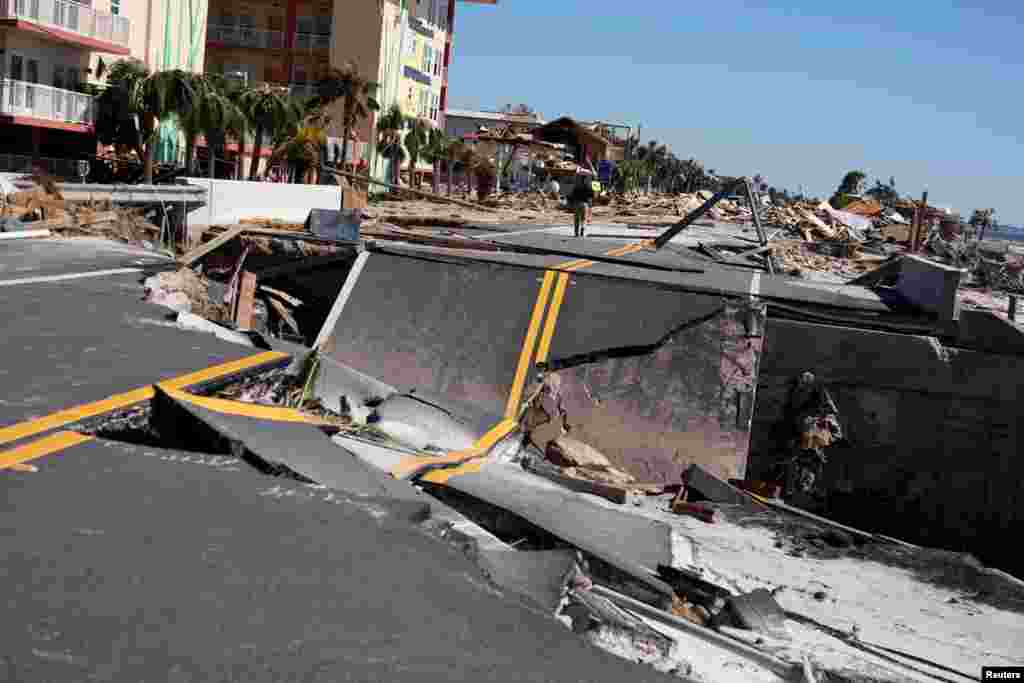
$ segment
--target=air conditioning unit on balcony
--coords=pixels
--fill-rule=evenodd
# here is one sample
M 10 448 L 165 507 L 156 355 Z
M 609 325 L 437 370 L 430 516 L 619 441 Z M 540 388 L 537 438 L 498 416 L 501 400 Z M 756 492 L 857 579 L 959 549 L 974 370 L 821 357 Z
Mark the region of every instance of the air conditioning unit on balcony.
M 249 76 L 248 72 L 242 71 L 227 71 L 223 74 L 225 78 L 239 83 L 244 86 L 248 86 Z

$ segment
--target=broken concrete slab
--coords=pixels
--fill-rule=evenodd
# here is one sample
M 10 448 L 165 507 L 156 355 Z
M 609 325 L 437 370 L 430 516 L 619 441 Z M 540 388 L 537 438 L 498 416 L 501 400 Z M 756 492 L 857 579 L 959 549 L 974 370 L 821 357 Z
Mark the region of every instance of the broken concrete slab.
M 545 455 L 548 460 L 559 467 L 583 467 L 601 469 L 611 468 L 611 464 L 605 456 L 588 444 L 566 436 L 561 436 L 548 443 Z
M 778 637 L 786 637 L 786 614 L 775 600 L 770 591 L 764 588 L 760 588 L 728 599 L 723 614 L 718 615 L 718 622 L 728 624 L 729 620 L 738 627 Z
M 573 491 L 595 495 L 617 504 L 624 504 L 628 499 L 630 492 L 625 486 L 618 486 L 602 482 L 568 476 L 559 468 L 547 463 L 530 460 L 523 464 L 529 471 Z
M 441 250 L 408 253 L 373 249 L 361 255 L 363 266 L 352 271 L 318 340 L 330 358 L 409 394 L 440 396 L 502 418 L 518 412 L 523 386 L 533 380 L 535 356 L 549 373 L 564 375 L 569 419 L 581 431 L 574 435 L 608 456 L 615 466 L 646 482 L 675 481 L 688 462 L 720 466 L 725 476 L 743 475 L 760 344 L 758 324 L 748 330 L 751 315 L 763 318 L 764 306 L 749 306 L 742 300 L 670 290 L 654 283 L 588 276 L 579 271 L 563 277 L 550 271 L 476 259 Z M 552 436 L 534 444 L 543 450 Z M 677 462 L 677 454 L 686 454 L 688 461 Z
M 674 561 L 672 540 L 669 525 L 620 511 L 595 500 L 568 490 L 525 471 L 519 465 L 481 461 L 446 470 L 436 470 L 421 477 L 423 481 L 457 490 L 515 514 L 585 552 L 628 574 L 652 590 L 670 600 L 673 589 L 655 576 L 659 565 L 672 565 Z
M 575 551 L 569 550 L 552 550 L 523 552 L 509 549 L 504 551 L 484 550 L 475 559 L 487 578 L 503 589 L 527 598 L 549 613 L 556 612 L 563 598 L 567 584 L 576 567 Z
M 449 412 L 409 394 L 395 394 L 387 398 L 375 408 L 369 419 L 370 424 L 417 450 L 455 451 L 471 448 L 481 435 L 474 432 L 472 427 Z
M 956 323 L 955 346 L 993 353 L 1014 354 L 1024 354 L 1024 331 L 1016 325 L 988 310 L 963 308 L 960 312 L 959 319 Z
M 688 491 L 697 493 L 702 498 L 712 502 L 757 507 L 756 503 L 747 495 L 720 478 L 715 476 L 699 465 L 694 464 L 687 468 L 682 477 L 684 483 Z M 689 502 L 697 502 L 692 497 Z
M 284 467 L 308 480 L 338 491 L 358 496 L 378 499 L 409 521 L 421 521 L 429 515 L 431 499 L 404 482 L 394 480 L 333 443 L 323 432 L 315 420 L 301 420 L 294 414 L 298 411 L 200 397 L 158 386 L 154 404 L 154 419 L 158 422 L 172 420 L 175 426 L 181 428 L 181 415 L 186 414 L 195 420 L 191 428 L 213 433 L 230 444 L 231 451 L 240 457 L 276 468 Z M 280 419 L 274 419 L 274 412 L 279 413 Z
M 957 320 L 959 316 L 959 303 L 957 292 L 961 278 L 965 274 L 964 270 L 935 262 L 920 256 L 906 255 L 900 260 L 900 273 L 895 287 L 897 292 L 911 303 L 925 311 L 937 315 L 941 321 Z

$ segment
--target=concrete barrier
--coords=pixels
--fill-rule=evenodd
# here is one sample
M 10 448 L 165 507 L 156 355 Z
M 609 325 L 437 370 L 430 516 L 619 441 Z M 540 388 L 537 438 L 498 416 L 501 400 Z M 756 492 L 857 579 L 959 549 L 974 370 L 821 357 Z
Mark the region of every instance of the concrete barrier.
M 339 209 L 341 201 L 340 186 L 329 186 L 241 181 L 201 178 L 186 178 L 187 183 L 205 188 L 207 192 L 207 205 L 189 213 L 189 224 L 195 226 L 234 224 L 245 218 L 270 218 L 285 222 L 304 223 L 311 209 Z
M 1019 503 L 1024 461 L 1019 457 L 1024 440 L 1024 421 L 1020 405 L 1020 387 L 1024 381 L 1024 359 L 1016 355 L 985 353 L 946 346 L 934 338 L 774 319 L 767 323 L 752 437 L 749 474 L 753 479 L 768 478 L 773 463 L 790 452 L 788 442 L 792 432 L 786 427 L 788 395 L 795 376 L 810 370 L 825 384 L 837 405 L 846 439 L 842 445 L 827 449 L 829 493 L 827 516 L 848 524 L 925 545 L 975 553 L 985 562 L 1019 573 L 1024 570 L 1024 562 L 1008 539 L 1018 536 L 1024 525 L 1024 512 Z

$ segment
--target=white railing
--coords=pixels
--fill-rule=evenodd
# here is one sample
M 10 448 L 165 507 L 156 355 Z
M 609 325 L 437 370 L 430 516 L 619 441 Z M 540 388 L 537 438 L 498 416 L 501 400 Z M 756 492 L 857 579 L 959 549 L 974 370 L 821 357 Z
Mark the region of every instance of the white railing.
M 228 46 L 281 49 L 285 47 L 284 41 L 285 33 L 281 31 L 274 31 L 234 25 L 220 25 L 210 24 L 207 28 L 207 41 L 221 43 Z
M 26 174 L 41 173 L 63 178 L 79 178 L 80 176 L 77 159 L 60 159 L 45 157 L 37 157 L 5 153 L 0 153 L 0 172 L 9 173 L 22 173 Z
M 18 19 L 51 26 L 92 38 L 127 46 L 130 40 L 131 24 L 127 18 L 100 11 L 70 0 L 0 0 L 0 18 Z
M 284 84 L 288 89 L 289 94 L 301 98 L 310 98 L 316 95 L 317 91 L 316 83 L 290 83 L 288 84 Z
M 296 32 L 294 35 L 294 40 L 293 45 L 295 49 L 309 50 L 320 49 L 330 49 L 331 36 L 328 34 L 302 33 Z
M 0 113 L 8 115 L 25 116 L 72 123 L 89 124 L 94 123 L 94 100 L 90 95 L 40 84 L 8 79 L 0 79 Z

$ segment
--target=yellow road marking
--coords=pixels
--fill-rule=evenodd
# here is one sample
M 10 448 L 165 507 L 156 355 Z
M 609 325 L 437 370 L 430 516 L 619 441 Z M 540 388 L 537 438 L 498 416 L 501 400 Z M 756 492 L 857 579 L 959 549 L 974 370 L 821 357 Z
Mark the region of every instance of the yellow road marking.
M 161 382 L 158 386 L 170 396 L 178 400 L 206 408 L 212 411 L 225 414 L 249 417 L 271 421 L 301 423 L 320 425 L 334 424 L 324 420 L 308 415 L 296 409 L 267 405 L 252 404 L 243 402 L 195 395 L 170 387 Z
M 471 447 L 462 451 L 452 452 L 442 456 L 431 457 L 411 456 L 404 458 L 390 470 L 392 476 L 399 478 L 425 466 L 451 464 L 457 463 L 486 454 L 498 441 L 512 431 L 516 426 L 516 422 L 505 418 L 492 428 Z
M 536 362 L 541 363 L 547 360 L 560 309 L 564 298 L 569 276 L 567 272 L 560 272 L 548 313 L 540 343 L 538 347 Z M 559 264 L 556 268 L 565 271 L 576 271 L 593 265 L 597 262 L 585 260 L 578 260 Z M 642 242 L 617 248 L 606 252 L 605 256 L 619 256 L 637 251 L 643 247 Z
M 0 445 L 48 431 L 85 419 L 123 408 L 151 399 L 155 393 L 152 384 L 127 392 L 114 395 L 105 399 L 66 409 L 38 418 L 6 427 L 0 429 Z M 289 355 L 278 352 L 266 352 L 260 354 L 214 366 L 176 378 L 162 382 L 160 386 L 178 389 L 284 358 Z
M 559 273 L 557 282 L 546 321 L 543 333 L 537 351 L 536 363 L 546 362 L 552 341 L 557 319 L 565 293 L 569 277 L 568 273 Z
M 257 366 L 290 357 L 288 353 L 268 351 L 263 353 L 210 367 L 172 379 L 160 382 L 161 386 L 165 388 L 180 389 Z
M 153 397 L 154 391 L 152 386 L 146 386 L 125 393 L 119 394 L 100 400 L 53 413 L 39 418 L 0 429 L 0 444 L 6 443 L 54 429 L 90 417 L 123 408 L 149 399 Z
M 537 335 L 547 303 L 555 278 L 555 272 L 546 270 L 541 288 L 536 301 L 521 351 L 520 357 L 507 403 L 505 413 L 505 419 L 515 418 L 518 413 L 519 403 L 536 341 Z
M 542 362 L 547 360 L 559 313 L 565 294 L 569 277 L 568 271 L 575 271 L 595 265 L 595 261 L 584 259 L 576 259 L 555 265 L 552 270 L 546 270 L 544 278 L 521 351 L 520 359 L 507 404 L 505 418 L 469 449 L 435 457 L 411 456 L 403 459 L 389 471 L 394 477 L 401 477 L 425 466 L 455 463 L 455 467 L 435 469 L 422 475 L 421 480 L 436 483 L 445 483 L 453 476 L 478 471 L 486 461 L 484 457 L 493 445 L 517 426 L 515 421 L 539 326 L 543 319 L 549 293 L 554 282 L 554 292 L 537 350 L 536 362 Z M 604 256 L 620 256 L 643 249 L 651 240 L 643 241 L 609 250 Z
M 0 469 L 17 467 L 27 462 L 93 439 L 93 437 L 70 431 L 62 431 L 0 453 Z

